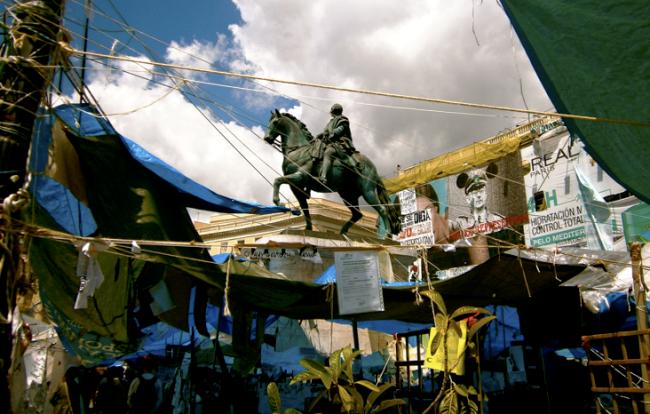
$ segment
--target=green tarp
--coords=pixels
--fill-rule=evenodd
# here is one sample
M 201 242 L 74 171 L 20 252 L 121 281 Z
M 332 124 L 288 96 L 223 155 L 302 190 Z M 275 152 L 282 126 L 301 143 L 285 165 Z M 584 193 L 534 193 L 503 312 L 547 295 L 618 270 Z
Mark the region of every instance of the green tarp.
M 205 333 L 205 308 L 208 296 L 221 299 L 226 283 L 226 265 L 215 264 L 206 248 L 148 245 L 146 241 L 181 242 L 201 242 L 186 209 L 187 196 L 181 196 L 176 188 L 133 158 L 120 136 L 90 106 L 68 107 L 63 115 L 50 113 L 41 118 L 35 130 L 32 164 L 34 203 L 26 212 L 25 221 L 36 226 L 39 235 L 32 238 L 29 249 L 30 263 L 39 280 L 40 294 L 44 305 L 69 349 L 75 352 L 84 363 L 92 364 L 131 352 L 138 346 L 139 329 L 142 324 L 156 321 L 150 310 L 151 294 L 148 289 L 164 279 L 175 307 L 158 315 L 159 319 L 184 330 L 189 330 L 189 312 L 193 312 L 198 332 Z M 140 245 L 133 252 L 130 246 L 98 242 L 99 250 L 94 256 L 105 279 L 84 307 L 74 306 L 82 283 L 77 266 L 83 242 L 52 237 L 42 231 L 47 228 L 65 234 L 63 225 L 77 222 L 69 227 L 89 236 L 137 241 Z M 261 277 L 270 279 L 281 277 L 251 263 L 234 262 L 229 266 L 232 278 Z M 287 293 L 279 303 L 286 306 L 297 299 L 297 294 Z M 197 287 L 193 310 L 188 308 L 191 287 Z M 267 294 L 257 298 L 262 305 L 275 297 Z M 83 118 L 88 119 L 94 128 L 84 128 Z M 62 221 L 61 216 L 68 214 L 69 218 Z M 89 228 L 93 230 L 89 235 L 84 231 Z M 46 201 L 47 209 L 40 203 Z
M 503 5 L 542 83 L 558 112 L 612 119 L 627 120 L 645 124 L 645 126 L 563 119 L 571 132 L 583 140 L 589 153 L 605 171 L 642 200 L 650 203 L 650 170 L 647 165 L 650 158 L 650 108 L 647 101 L 650 90 L 650 2 L 643 0 L 612 1 L 560 0 L 502 0 Z

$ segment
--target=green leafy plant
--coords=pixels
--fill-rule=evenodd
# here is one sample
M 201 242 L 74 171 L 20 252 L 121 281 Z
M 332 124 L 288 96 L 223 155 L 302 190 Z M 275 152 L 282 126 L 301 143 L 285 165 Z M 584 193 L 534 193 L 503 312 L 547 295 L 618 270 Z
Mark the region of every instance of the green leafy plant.
M 272 414 L 301 414 L 303 413 L 293 408 L 289 408 L 283 411 L 281 405 L 281 399 L 277 385 L 275 382 L 272 382 L 267 385 L 267 393 L 268 403 L 271 410 Z
M 390 383 L 378 386 L 367 380 L 354 380 L 353 371 L 353 361 L 361 353 L 348 346 L 332 353 L 329 357 L 327 366 L 317 361 L 304 358 L 299 362 L 306 370 L 297 374 L 292 380 L 291 384 L 303 381 L 317 380 L 323 384 L 324 389 L 321 393 L 312 403 L 309 408 L 310 413 L 321 403 L 328 412 L 340 412 L 364 414 L 373 414 L 381 412 L 389 408 L 405 404 L 405 400 L 397 399 L 381 399 L 394 385 Z M 370 392 L 365 400 L 358 387 L 364 388 Z
M 479 403 L 484 396 L 473 387 L 455 383 L 450 373 L 464 356 L 467 351 L 478 352 L 478 348 L 473 345 L 473 341 L 480 329 L 496 318 L 491 312 L 483 308 L 471 306 L 460 307 L 449 314 L 441 294 L 434 290 L 428 290 L 421 293 L 431 300 L 436 309 L 434 318 L 437 331 L 431 342 L 430 351 L 433 356 L 442 345 L 443 349 L 443 358 L 444 364 L 443 379 L 440 390 L 433 402 L 422 414 L 426 414 L 433 410 L 440 414 L 474 414 L 479 412 Z M 450 366 L 447 341 L 448 334 L 453 330 L 459 338 L 461 334 L 461 328 L 459 322 L 463 319 L 476 315 L 486 315 L 472 324 L 467 334 L 467 341 L 465 347 L 458 352 L 459 356 L 454 363 Z

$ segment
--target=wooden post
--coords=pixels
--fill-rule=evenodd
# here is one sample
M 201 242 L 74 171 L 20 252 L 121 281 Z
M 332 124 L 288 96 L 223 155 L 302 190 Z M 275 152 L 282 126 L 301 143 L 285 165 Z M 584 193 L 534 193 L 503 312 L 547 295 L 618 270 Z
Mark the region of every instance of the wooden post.
M 223 319 L 223 307 L 225 302 L 217 308 L 218 317 L 217 315 L 217 323 L 215 336 L 214 343 L 215 350 L 213 362 L 213 368 L 218 361 L 222 373 L 222 377 L 225 378 L 228 374 L 228 368 L 226 363 L 224 354 L 219 342 L 220 328 L 221 323 Z
M 636 308 L 637 330 L 648 329 L 648 320 L 646 300 L 645 283 L 643 273 L 641 249 L 641 245 L 638 241 L 630 244 L 630 252 L 632 264 L 632 271 Z M 647 359 L 650 354 L 650 342 L 647 334 L 639 335 L 639 355 L 641 359 Z M 645 384 L 650 383 L 650 372 L 648 362 L 641 364 L 641 372 L 642 378 Z M 644 413 L 650 414 L 650 394 L 645 393 L 643 399 Z
M 353 362 L 353 372 L 355 379 L 363 379 L 363 372 L 361 360 L 361 354 L 359 354 Z M 352 322 L 353 338 L 353 342 L 354 350 L 360 350 L 360 346 L 358 330 L 358 325 L 357 321 L 354 317 L 351 321 Z
M 24 207 L 26 198 L 16 192 L 25 185 L 27 159 L 35 116 L 54 72 L 49 66 L 53 55 L 58 46 L 64 0 L 42 0 L 27 2 L 18 2 L 6 8 L 7 16 L 14 17 L 10 28 L 4 33 L 5 41 L 0 51 L 3 62 L 0 68 L 0 203 L 3 207 L 0 216 L 0 225 L 7 227 L 11 225 L 11 217 L 17 217 L 20 209 Z M 11 355 L 12 344 L 11 327 L 12 312 L 16 302 L 17 277 L 21 262 L 20 236 L 10 228 L 0 233 L 0 242 L 4 247 L 0 253 L 0 345 L 0 412 L 10 412 L 10 394 L 7 381 L 8 373 L 12 364 Z M 3 203 L 4 199 L 12 202 Z
M 359 350 L 359 342 L 358 327 L 357 320 L 353 318 L 351 321 L 352 322 L 353 336 L 353 342 L 354 348 L 355 350 Z

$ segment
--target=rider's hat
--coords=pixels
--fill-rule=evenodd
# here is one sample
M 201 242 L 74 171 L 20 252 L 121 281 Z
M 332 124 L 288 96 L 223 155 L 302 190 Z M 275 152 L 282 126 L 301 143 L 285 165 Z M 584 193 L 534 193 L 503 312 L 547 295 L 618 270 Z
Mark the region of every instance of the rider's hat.
M 333 104 L 330 110 L 330 114 L 337 115 L 341 115 L 343 111 L 343 107 L 340 104 L 336 103 L 334 104 Z
M 468 173 L 465 172 L 460 174 L 457 178 L 456 183 L 457 187 L 463 189 L 466 195 L 473 191 L 481 189 L 486 185 L 487 180 L 495 177 L 498 172 L 498 168 L 496 164 L 490 163 L 486 170 L 480 169 L 476 169 L 472 170 Z

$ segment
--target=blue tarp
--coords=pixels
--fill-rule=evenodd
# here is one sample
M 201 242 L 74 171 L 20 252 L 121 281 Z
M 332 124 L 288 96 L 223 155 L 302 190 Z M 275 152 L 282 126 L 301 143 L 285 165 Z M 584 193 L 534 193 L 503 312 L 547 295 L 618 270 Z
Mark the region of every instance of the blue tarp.
M 334 264 L 329 267 L 317 278 L 314 281 L 315 284 L 325 285 L 331 283 L 336 283 L 336 268 Z M 388 282 L 383 278 L 380 277 L 380 282 L 382 286 L 391 287 L 400 287 L 411 286 L 415 287 L 418 283 L 414 282 L 401 281 L 395 282 Z M 423 284 L 421 281 L 419 284 Z
M 283 207 L 261 205 L 256 203 L 241 201 L 223 196 L 188 178 L 176 169 L 150 153 L 139 145 L 118 133 L 107 120 L 101 117 L 92 106 L 85 104 L 68 104 L 54 108 L 55 115 L 74 133 L 83 136 L 118 135 L 134 159 L 177 191 L 180 199 L 186 207 L 218 212 L 264 214 L 291 211 Z M 55 221 L 71 234 L 87 236 L 93 233 L 97 227 L 90 210 L 73 195 L 64 185 L 46 175 L 49 158 L 48 150 L 52 142 L 52 128 L 54 121 L 53 117 L 42 117 L 38 123 L 34 132 L 30 169 L 34 174 L 33 186 L 37 201 L 45 208 Z
M 256 203 L 241 201 L 230 198 L 220 195 L 188 178 L 173 167 L 156 157 L 134 142 L 125 137 L 121 136 L 122 140 L 135 160 L 142 164 L 143 166 L 176 188 L 185 205 L 192 208 L 219 212 L 238 213 L 261 214 L 267 214 L 291 211 L 285 207 L 271 206 L 266 206 Z

